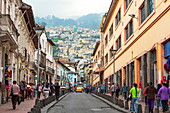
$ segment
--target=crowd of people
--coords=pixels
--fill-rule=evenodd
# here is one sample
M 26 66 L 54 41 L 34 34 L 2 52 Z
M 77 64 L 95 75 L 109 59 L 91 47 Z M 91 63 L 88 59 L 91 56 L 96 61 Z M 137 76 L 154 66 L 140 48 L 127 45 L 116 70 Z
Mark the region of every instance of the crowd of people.
M 129 88 L 124 82 L 124 84 L 120 89 L 119 84 L 112 83 L 112 84 L 109 89 L 108 87 L 108 92 L 106 93 L 110 92 L 111 96 L 118 99 L 119 98 L 119 94 L 122 94 L 124 99 L 124 100 L 129 101 L 130 99 L 130 111 L 136 113 L 137 113 L 138 109 L 138 102 L 143 99 L 145 103 L 146 106 L 149 106 L 149 113 L 153 113 L 153 111 L 155 104 L 155 100 L 156 102 L 156 106 L 159 110 L 160 106 L 163 113 L 165 113 L 168 109 L 168 104 L 169 106 L 168 100 L 170 97 L 170 93 L 169 84 L 165 77 L 162 81 L 161 79 L 161 83 L 157 85 L 157 88 L 155 88 L 152 82 L 146 84 L 146 88 L 145 86 L 142 90 L 142 82 L 138 83 L 140 84 L 138 85 L 135 83 L 134 83 L 132 88 Z M 97 87 L 97 90 L 95 91 L 105 94 L 106 92 L 106 87 L 103 83 L 101 86 Z
M 40 84 L 37 85 L 33 83 L 27 83 L 23 81 L 22 80 L 18 86 L 16 81 L 13 81 L 13 84 L 10 89 L 10 95 L 8 96 L 11 96 L 12 104 L 14 111 L 16 108 L 17 103 L 18 101 L 18 106 L 22 101 L 23 103 L 25 99 L 29 99 L 28 100 L 32 99 L 37 96 L 38 99 L 40 99 L 42 94 L 45 97 L 43 98 L 48 98 L 48 97 L 53 95 L 54 94 L 56 95 L 56 99 L 58 102 L 60 91 L 60 87 L 58 83 L 54 84 L 50 83 L 50 84 L 48 83 L 44 84 L 44 82 L 41 86 Z

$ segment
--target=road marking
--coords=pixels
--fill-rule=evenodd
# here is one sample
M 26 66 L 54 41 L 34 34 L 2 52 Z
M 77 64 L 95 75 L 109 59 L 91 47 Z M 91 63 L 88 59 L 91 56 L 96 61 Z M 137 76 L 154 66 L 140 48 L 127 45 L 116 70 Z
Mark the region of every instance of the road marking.
M 102 111 L 102 109 L 89 109 L 92 111 Z

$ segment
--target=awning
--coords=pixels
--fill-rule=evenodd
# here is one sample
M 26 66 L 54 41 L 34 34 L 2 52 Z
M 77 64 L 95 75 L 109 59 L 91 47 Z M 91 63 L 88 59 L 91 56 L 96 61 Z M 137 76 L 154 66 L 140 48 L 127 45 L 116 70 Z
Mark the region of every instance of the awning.
M 98 70 L 94 71 L 94 74 L 99 74 L 99 72 L 102 73 L 100 72 L 104 72 L 104 67 L 100 67 L 100 69 L 96 69 Z

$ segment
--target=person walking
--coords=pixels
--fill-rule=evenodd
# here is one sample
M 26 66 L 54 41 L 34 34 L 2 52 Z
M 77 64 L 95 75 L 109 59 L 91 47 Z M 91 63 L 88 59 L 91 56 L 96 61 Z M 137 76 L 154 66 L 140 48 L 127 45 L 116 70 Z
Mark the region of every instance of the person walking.
M 154 102 L 157 92 L 156 88 L 154 87 L 152 82 L 150 82 L 150 84 L 148 88 L 146 89 L 147 99 L 147 104 L 149 107 L 149 113 L 153 113 L 154 106 Z
M 163 86 L 159 89 L 158 94 L 158 96 L 160 96 L 162 107 L 163 113 L 165 113 L 168 109 L 168 95 L 170 94 L 170 90 L 166 87 L 168 85 L 166 83 L 162 83 Z
M 54 91 L 54 88 L 52 83 L 50 83 L 50 88 L 51 92 L 50 92 L 49 96 L 52 96 Z
M 49 97 L 49 94 L 51 90 L 50 89 L 49 84 L 45 84 L 47 85 L 43 88 L 44 97 L 45 99 Z
M 55 89 L 55 93 L 56 99 L 58 101 L 59 100 L 60 88 L 59 84 L 57 82 L 55 86 L 54 85 Z
M 21 81 L 19 87 L 20 89 L 21 99 L 24 103 L 24 97 L 25 99 L 24 94 L 25 90 L 25 86 L 23 81 Z
M 116 97 L 118 100 L 120 89 L 119 85 L 117 83 L 116 90 Z
M 28 100 L 32 98 L 31 95 L 32 89 L 30 83 L 28 83 L 27 86 L 27 98 Z
M 110 88 L 111 92 L 111 96 L 113 97 L 116 91 L 116 85 L 113 83 L 111 86 L 111 90 Z
M 157 99 L 156 105 L 158 109 L 160 109 L 158 108 L 162 105 L 161 104 L 160 96 L 157 95 Z M 159 89 L 163 86 L 160 84 L 158 84 L 157 87 L 157 94 L 158 94 Z
M 140 91 L 137 87 L 137 85 L 138 84 L 134 83 L 134 87 L 129 90 L 131 91 L 129 91 L 132 97 L 130 109 L 130 113 L 131 112 L 134 113 L 132 112 L 138 113 L 138 100 Z
M 39 84 L 37 88 L 37 94 L 38 92 L 37 96 L 39 100 L 40 99 L 42 90 L 42 86 Z
M 124 86 L 122 88 L 123 95 L 125 100 L 127 99 L 127 94 L 128 88 L 124 82 Z
M 145 104 L 146 106 L 148 102 L 147 101 L 147 97 L 146 90 L 149 86 L 149 83 L 147 83 L 145 89 L 144 87 L 144 92 L 143 92 L 145 99 Z
M 11 87 L 11 92 L 12 100 L 12 104 L 14 111 L 16 108 L 16 103 L 17 103 L 20 92 L 20 88 L 19 87 L 16 83 L 16 81 L 13 81 L 13 85 Z
M 106 88 L 104 84 L 102 85 L 101 86 L 101 93 L 104 94 L 105 94 Z

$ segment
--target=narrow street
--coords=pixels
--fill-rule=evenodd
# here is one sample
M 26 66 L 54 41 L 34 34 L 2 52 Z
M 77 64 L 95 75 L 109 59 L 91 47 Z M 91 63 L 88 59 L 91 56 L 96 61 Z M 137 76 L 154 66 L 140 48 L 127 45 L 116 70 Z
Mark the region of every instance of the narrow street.
M 89 94 L 81 93 L 71 93 L 68 95 L 62 100 L 56 104 L 50 109 L 48 113 L 119 113 L 119 111 L 113 109 L 108 105 L 94 97 Z

